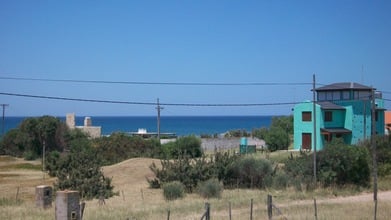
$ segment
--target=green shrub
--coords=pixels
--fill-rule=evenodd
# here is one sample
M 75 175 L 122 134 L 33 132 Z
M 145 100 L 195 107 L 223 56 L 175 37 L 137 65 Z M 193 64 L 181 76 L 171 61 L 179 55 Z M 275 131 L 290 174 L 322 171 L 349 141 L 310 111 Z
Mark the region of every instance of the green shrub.
M 368 186 L 370 181 L 369 152 L 365 147 L 355 146 L 350 146 L 345 144 L 340 140 L 336 140 L 329 144 L 321 151 L 317 155 L 317 163 L 319 175 L 319 181 L 326 186 L 335 184 L 340 185 L 350 184 L 354 184 L 362 186 Z
M 181 182 L 177 181 L 172 181 L 174 182 L 169 182 L 163 185 L 163 194 L 165 199 L 168 200 L 175 200 L 181 198 L 183 198 L 185 194 L 185 188 L 183 184 Z
M 272 151 L 281 150 L 287 150 L 289 146 L 290 140 L 289 135 L 285 129 L 280 127 L 271 127 L 267 133 L 266 138 L 265 136 L 265 141 L 268 147 L 268 150 Z
M 256 159 L 252 157 L 242 157 L 232 163 L 229 173 L 231 185 L 237 184 L 238 187 L 252 188 L 256 187 L 257 188 L 265 188 L 266 186 L 270 186 L 272 179 L 272 174 L 273 170 L 270 161 L 265 159 Z
M 187 136 L 178 138 L 175 142 L 172 142 L 162 145 L 161 150 L 162 158 L 167 159 L 177 159 L 181 157 L 191 157 L 189 158 L 201 157 L 203 153 L 201 146 L 201 139 L 197 138 L 197 137 L 193 135 L 191 136 Z
M 38 156 L 35 152 L 28 150 L 30 151 L 25 151 L 23 155 L 24 159 L 28 161 L 36 160 L 38 157 Z
M 221 182 L 219 182 L 219 180 L 215 178 L 202 182 L 200 182 L 197 188 L 197 190 L 198 194 L 204 198 L 208 198 L 206 199 L 213 198 L 220 198 L 223 190 L 223 186 Z
M 273 178 L 273 187 L 277 189 L 285 189 L 289 184 L 289 176 L 284 172 L 277 172 L 275 176 Z

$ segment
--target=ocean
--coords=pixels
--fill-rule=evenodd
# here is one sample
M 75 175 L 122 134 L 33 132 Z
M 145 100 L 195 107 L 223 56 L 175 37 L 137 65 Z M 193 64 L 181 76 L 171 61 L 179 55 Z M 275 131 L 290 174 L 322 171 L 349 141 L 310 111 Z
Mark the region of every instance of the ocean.
M 160 129 L 161 133 L 174 133 L 179 136 L 209 134 L 220 134 L 230 130 L 245 130 L 249 132 L 254 128 L 269 127 L 273 116 L 161 116 Z M 148 132 L 157 132 L 157 117 L 155 116 L 91 116 L 92 126 L 102 126 L 102 135 L 108 135 L 114 132 L 137 132 L 139 128 L 147 129 Z M 5 132 L 17 127 L 26 117 L 5 117 L 4 124 L 4 128 Z M 84 116 L 76 116 L 76 125 L 81 127 L 84 123 Z M 58 117 L 60 120 L 65 122 L 65 117 Z

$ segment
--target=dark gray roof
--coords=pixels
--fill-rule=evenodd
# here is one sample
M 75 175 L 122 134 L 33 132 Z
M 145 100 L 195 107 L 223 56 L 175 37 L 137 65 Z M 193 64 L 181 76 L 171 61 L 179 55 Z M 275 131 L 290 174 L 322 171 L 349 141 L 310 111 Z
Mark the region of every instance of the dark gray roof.
M 345 107 L 335 104 L 331 102 L 326 101 L 324 102 L 318 102 L 316 103 L 320 105 L 322 109 L 329 110 L 345 110 Z
M 335 83 L 328 85 L 323 86 L 315 89 L 317 91 L 337 90 L 372 90 L 372 87 L 369 87 L 358 83 L 350 82 L 343 82 L 339 83 Z

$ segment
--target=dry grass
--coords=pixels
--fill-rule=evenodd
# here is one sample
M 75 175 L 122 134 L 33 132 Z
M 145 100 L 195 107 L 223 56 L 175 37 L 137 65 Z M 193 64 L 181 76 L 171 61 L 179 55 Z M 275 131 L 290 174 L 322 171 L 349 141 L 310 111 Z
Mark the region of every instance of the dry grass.
M 170 202 L 165 201 L 161 190 L 149 189 L 145 177 L 153 177 L 153 173 L 149 170 L 149 166 L 154 160 L 158 166 L 159 160 L 136 158 L 111 166 L 103 168 L 105 175 L 113 178 L 113 184 L 119 195 L 105 201 L 106 205 L 100 206 L 97 200 L 87 201 L 84 220 L 107 219 L 111 220 L 118 219 L 167 219 L 167 210 L 171 211 L 170 219 L 200 219 L 204 209 L 205 200 L 195 194 L 186 195 L 183 199 Z M 373 215 L 373 206 L 372 195 L 367 193 L 353 196 L 335 197 L 334 193 L 321 190 L 310 192 L 295 192 L 294 190 L 276 191 L 254 190 L 224 190 L 221 199 L 212 199 L 208 201 L 211 205 L 211 215 L 214 220 L 228 219 L 229 215 L 228 207 L 231 202 L 233 219 L 250 219 L 250 199 L 254 200 L 253 211 L 253 219 L 267 219 L 266 198 L 268 193 L 272 194 L 274 203 L 288 219 L 314 219 L 313 197 L 317 197 L 318 211 L 318 219 L 371 219 Z M 19 187 L 22 204 L 7 203 L 0 206 L 0 219 L 53 219 L 55 214 L 55 208 L 44 210 L 35 208 L 34 197 L 34 191 L 36 185 L 53 183 L 54 179 L 47 179 L 43 183 L 42 172 L 32 169 L 10 168 L 10 164 L 26 163 L 26 161 L 11 158 L 5 159 L 0 157 L 0 189 L 1 197 L 10 200 L 15 199 L 17 187 Z M 391 214 L 391 191 L 379 192 L 378 219 L 388 219 Z M 28 163 L 39 164 L 38 161 Z M 273 219 L 280 219 L 280 215 Z

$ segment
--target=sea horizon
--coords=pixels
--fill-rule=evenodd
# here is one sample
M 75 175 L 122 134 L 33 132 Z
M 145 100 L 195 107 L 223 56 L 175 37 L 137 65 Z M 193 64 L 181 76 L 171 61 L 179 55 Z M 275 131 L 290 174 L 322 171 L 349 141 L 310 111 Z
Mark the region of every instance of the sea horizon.
M 243 130 L 250 132 L 254 129 L 265 127 L 269 127 L 273 117 L 277 117 L 282 115 L 266 115 L 264 116 L 256 115 L 186 115 L 175 116 L 173 115 L 165 115 L 160 117 L 160 131 L 163 133 L 174 133 L 179 136 L 192 135 L 201 135 L 210 134 L 208 135 L 221 134 L 233 130 Z M 109 135 L 114 132 L 137 132 L 140 128 L 145 129 L 149 132 L 157 132 L 157 116 L 148 115 L 146 116 L 94 116 L 88 115 L 84 116 L 80 115 L 76 115 L 75 120 L 77 126 L 84 126 L 84 117 L 90 117 L 92 122 L 92 126 L 100 126 L 102 130 L 102 135 Z M 43 117 L 41 116 L 6 116 L 4 123 L 5 132 L 18 127 L 18 126 L 25 118 Z M 65 122 L 66 116 L 53 116 Z

